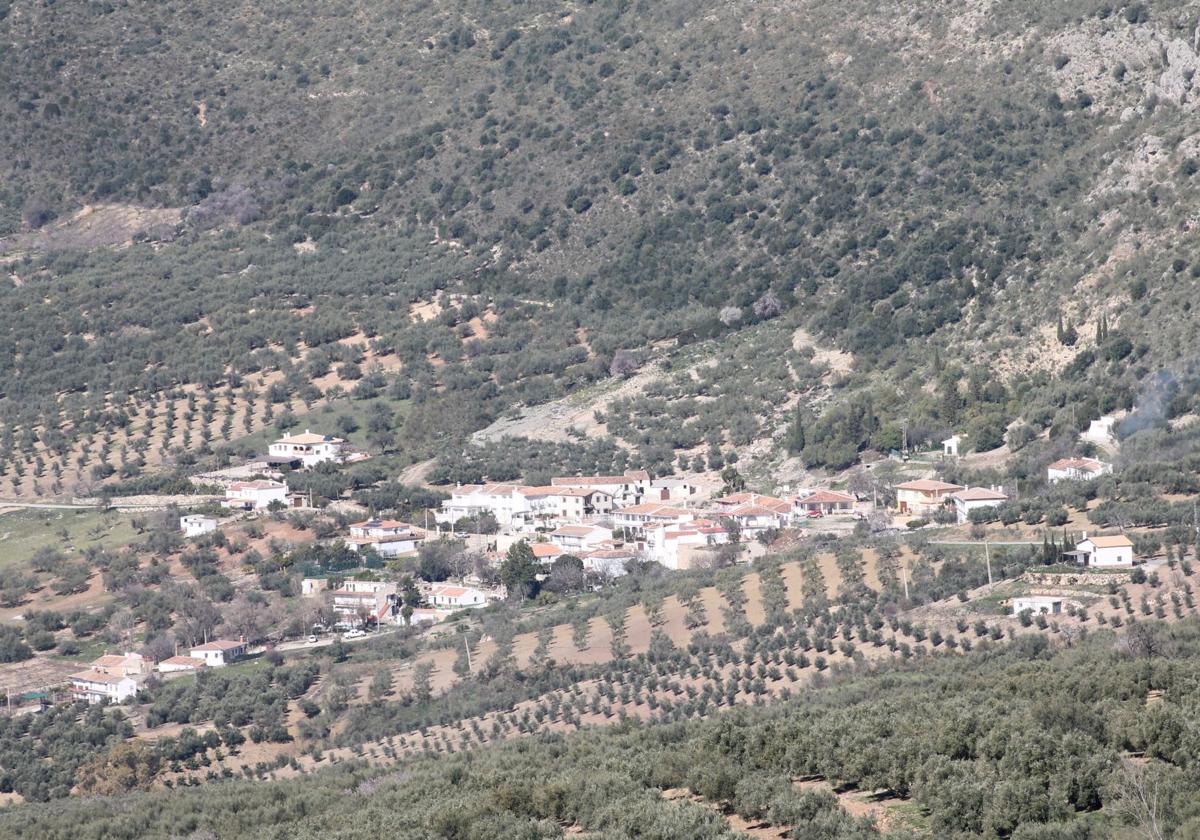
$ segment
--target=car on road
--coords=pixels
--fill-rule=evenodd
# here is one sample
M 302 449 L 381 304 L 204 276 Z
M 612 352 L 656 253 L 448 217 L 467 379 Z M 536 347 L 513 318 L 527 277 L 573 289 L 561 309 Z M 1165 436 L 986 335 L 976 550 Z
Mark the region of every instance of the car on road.
M 345 636 L 347 638 L 361 638 L 367 635 L 365 631 L 361 629 L 353 629 L 346 633 Z
M 313 644 L 318 641 L 318 637 L 315 635 L 309 635 L 306 639 L 307 644 Z

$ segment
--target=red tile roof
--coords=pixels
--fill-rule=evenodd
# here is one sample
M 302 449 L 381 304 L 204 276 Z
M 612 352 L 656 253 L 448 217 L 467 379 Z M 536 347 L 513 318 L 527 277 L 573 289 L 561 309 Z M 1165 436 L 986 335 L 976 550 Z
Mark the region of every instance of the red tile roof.
M 1096 548 L 1130 547 L 1133 543 L 1128 536 L 1122 534 L 1120 535 L 1102 536 L 1092 537 L 1081 542 L 1091 542 Z
M 126 679 L 133 679 L 133 677 L 119 674 L 109 674 L 105 672 L 97 670 L 91 670 L 73 674 L 68 678 L 74 681 L 85 682 L 108 684 L 114 684 Z
M 214 640 L 214 641 L 192 647 L 191 650 L 210 651 L 224 651 L 238 648 L 245 647 L 246 643 L 241 641 L 225 640 Z
M 599 529 L 588 526 L 576 525 L 564 525 L 552 532 L 551 536 L 557 535 L 566 536 L 586 537 L 598 530 L 602 531 L 607 529 Z
M 406 529 L 413 530 L 413 526 L 401 521 L 395 520 L 387 520 L 373 519 L 351 524 L 349 528 L 374 529 L 382 529 L 393 530 Z
M 985 488 L 977 487 L 975 488 L 968 488 L 951 494 L 954 498 L 966 501 L 1006 501 L 1008 497 L 1005 493 Z
M 1102 470 L 1105 464 L 1099 460 L 1088 458 L 1063 458 L 1048 465 L 1050 469 L 1064 470 L 1073 469 L 1086 470 L 1092 472 L 1096 472 Z
M 344 443 L 343 439 L 326 435 L 316 434 L 307 431 L 303 433 L 284 437 L 275 442 L 281 444 L 306 445 L 311 445 L 323 443 Z
M 768 506 L 755 503 L 743 503 L 727 511 L 728 515 L 735 517 L 756 516 L 766 516 L 775 517 L 780 515 L 780 511 Z M 790 504 L 787 509 L 790 511 Z
M 618 509 L 613 513 L 622 514 L 649 515 L 674 517 L 691 515 L 692 511 L 656 502 L 648 502 Z
M 946 492 L 964 489 L 962 486 L 936 480 L 928 479 L 920 479 L 896 485 L 896 490 L 911 490 L 921 492 Z
M 855 497 L 849 494 L 831 490 L 818 490 L 806 496 L 796 499 L 796 504 L 800 505 L 817 504 L 838 504 L 849 503 L 853 504 L 857 501 Z

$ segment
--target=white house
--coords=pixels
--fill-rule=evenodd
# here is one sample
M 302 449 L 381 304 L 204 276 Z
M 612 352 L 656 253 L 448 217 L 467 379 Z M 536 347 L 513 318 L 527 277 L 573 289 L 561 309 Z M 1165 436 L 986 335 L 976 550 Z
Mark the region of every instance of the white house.
M 304 578 L 301 582 L 301 595 L 304 597 L 315 597 L 328 588 L 329 582 L 327 578 Z
M 949 457 L 958 457 L 960 453 L 960 446 L 963 440 L 964 435 L 955 434 L 950 437 L 942 441 L 943 455 Z
M 485 513 L 492 515 L 502 529 L 524 524 L 532 512 L 532 506 L 528 498 L 521 493 L 521 486 L 513 484 L 487 484 L 483 485 L 459 485 L 451 493 L 451 498 L 441 503 L 441 509 L 434 516 L 438 523 L 452 525 L 462 518 L 474 518 Z
M 728 530 L 717 522 L 707 519 L 697 519 L 683 523 L 647 525 L 643 530 L 646 557 L 671 570 L 691 568 L 697 551 L 730 542 Z
M 450 584 L 431 584 L 425 590 L 424 595 L 428 603 L 434 608 L 453 609 L 480 608 L 486 606 L 490 597 L 494 598 L 498 597 L 496 593 L 490 593 L 484 590 L 472 587 L 458 586 Z
M 121 702 L 135 695 L 143 679 L 151 673 L 151 663 L 138 653 L 126 652 L 121 654 L 106 654 L 93 661 L 89 669 L 71 676 L 73 698 L 95 703 L 105 700 L 115 703 Z
M 794 501 L 792 507 L 794 517 L 803 518 L 817 514 L 825 515 L 848 514 L 852 513 L 857 507 L 857 500 L 855 496 L 842 492 L 830 490 L 803 491 Z
M 990 488 L 974 487 L 952 492 L 949 496 L 955 507 L 958 524 L 964 524 L 970 521 L 969 516 L 972 511 L 998 506 L 1009 499 L 1007 495 L 998 489 Z
M 611 541 L 612 535 L 611 529 L 602 526 L 584 525 L 564 525 L 549 534 L 550 541 L 565 552 L 575 554 L 590 550 L 607 541 Z
M 786 527 L 790 520 L 792 505 L 779 499 L 780 505 L 773 505 L 750 502 L 739 505 L 725 511 L 723 515 L 737 522 L 743 535 L 753 537 L 765 531 Z
M 714 511 L 726 516 L 736 508 L 749 504 L 754 504 L 770 508 L 784 514 L 791 515 L 791 503 L 783 499 L 750 491 L 742 491 L 714 499 L 711 504 Z
M 350 550 L 358 552 L 372 547 L 381 557 L 395 557 L 416 552 L 426 538 L 425 533 L 406 523 L 393 520 L 372 519 L 350 525 L 350 535 L 343 541 Z
M 615 527 L 629 530 L 633 534 L 639 533 L 644 526 L 654 524 L 678 524 L 696 519 L 696 511 L 659 503 L 643 503 L 619 509 L 614 512 L 612 517 Z
M 1081 438 L 1103 446 L 1111 446 L 1116 443 L 1116 417 L 1109 415 L 1105 415 L 1091 422 L 1087 431 L 1081 434 Z
M 203 659 L 186 656 L 173 656 L 159 662 L 156 669 L 161 673 L 191 672 L 207 666 Z
M 247 647 L 245 640 L 236 641 L 228 640 L 216 640 L 191 648 L 189 654 L 190 658 L 202 660 L 209 667 L 223 667 L 245 655 Z
M 447 615 L 437 610 L 430 608 L 414 608 L 409 618 L 410 626 L 414 626 L 422 624 L 433 624 L 438 622 Z M 404 621 L 403 613 L 397 612 L 394 620 L 396 624 L 403 625 Z
M 1014 597 L 1011 601 L 1012 614 L 1016 616 L 1027 609 L 1034 613 L 1057 614 L 1062 613 L 1064 608 L 1064 598 L 1052 596 L 1035 596 L 1031 595 Z
M 546 566 L 552 565 L 554 561 L 568 553 L 568 552 L 558 545 L 554 543 L 540 542 L 534 542 L 529 544 L 530 549 L 534 557 L 541 565 Z
M 650 476 L 645 470 L 626 470 L 622 476 L 575 476 L 553 477 L 551 481 L 552 486 L 563 487 L 588 488 L 602 491 L 612 497 L 614 505 L 635 505 L 641 503 L 650 486 Z
M 394 583 L 387 588 L 373 590 L 361 589 L 357 590 L 344 588 L 332 591 L 330 598 L 331 607 L 338 616 L 354 625 L 373 621 L 378 624 L 395 612 L 398 599 L 396 594 L 397 588 Z
M 583 552 L 579 556 L 582 561 L 586 572 L 609 578 L 619 577 L 627 573 L 628 564 L 640 558 L 640 554 L 632 546 L 614 543 L 611 547 L 606 546 Z
M 120 703 L 137 695 L 139 683 L 134 676 L 117 673 L 110 674 L 99 668 L 92 669 L 70 675 L 72 697 L 77 700 L 84 700 L 91 704 L 107 701 L 113 703 Z
M 152 663 L 140 654 L 129 652 L 125 652 L 121 654 L 106 654 L 99 657 L 91 663 L 90 669 L 111 675 L 130 676 L 139 677 L 149 675 L 152 669 Z
M 698 486 L 684 479 L 674 478 L 660 478 L 652 481 L 648 490 L 642 498 L 646 501 L 660 501 L 665 502 L 690 500 L 700 492 Z
M 1080 565 L 1102 568 L 1107 567 L 1113 568 L 1132 567 L 1134 563 L 1133 545 L 1131 540 L 1123 534 L 1108 536 L 1086 537 L 1076 545 L 1075 550 L 1065 554 L 1075 558 Z
M 315 434 L 306 429 L 304 433 L 286 436 L 269 445 L 269 455 L 273 460 L 300 461 L 304 467 L 310 467 L 323 462 L 341 462 L 344 456 L 345 440 L 328 435 Z
M 518 492 L 527 500 L 529 507 L 526 521 L 530 523 L 551 521 L 580 522 L 586 516 L 607 514 L 613 509 L 613 498 L 610 493 L 593 488 L 577 487 L 541 486 L 537 487 L 519 487 Z
M 1047 479 L 1049 483 L 1056 483 L 1060 481 L 1085 481 L 1094 479 L 1102 475 L 1111 474 L 1113 469 L 1112 464 L 1095 459 L 1094 458 L 1066 458 L 1058 460 L 1050 464 L 1047 469 Z
M 253 481 L 233 482 L 226 490 L 226 497 L 221 504 L 227 508 L 243 510 L 260 510 L 265 509 L 275 502 L 287 506 L 288 489 L 286 483 L 263 479 L 258 479 Z
M 388 581 L 361 581 L 355 577 L 348 577 L 342 580 L 341 588 L 342 592 L 386 592 L 396 594 L 396 584 Z M 306 577 L 300 583 L 300 594 L 308 598 L 314 598 L 329 590 L 329 577 Z
M 179 523 L 185 537 L 190 538 L 214 532 L 217 527 L 217 520 L 214 518 L 196 514 L 182 516 Z
M 357 593 L 381 593 L 394 594 L 399 591 L 396 583 L 386 581 L 352 578 L 345 578 L 341 584 L 341 591 Z

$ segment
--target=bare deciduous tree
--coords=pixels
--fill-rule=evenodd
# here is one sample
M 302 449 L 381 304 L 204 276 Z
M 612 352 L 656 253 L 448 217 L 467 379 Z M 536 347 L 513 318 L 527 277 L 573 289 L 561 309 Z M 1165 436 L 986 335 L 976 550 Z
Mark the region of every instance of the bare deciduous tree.
M 1147 766 L 1137 764 L 1128 758 L 1122 757 L 1120 764 L 1118 783 L 1119 794 L 1118 805 L 1137 836 L 1149 840 L 1163 840 L 1165 836 L 1159 822 L 1159 798 L 1158 781 L 1152 775 Z

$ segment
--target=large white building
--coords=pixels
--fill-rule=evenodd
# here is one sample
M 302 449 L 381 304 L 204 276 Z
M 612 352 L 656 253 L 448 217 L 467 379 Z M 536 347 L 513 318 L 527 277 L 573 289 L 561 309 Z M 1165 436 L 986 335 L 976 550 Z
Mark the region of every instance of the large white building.
M 152 669 L 151 662 L 138 653 L 127 652 L 122 654 L 106 654 L 96 659 L 87 670 L 71 675 L 72 695 L 74 699 L 95 703 L 105 701 L 118 703 L 135 696 L 144 678 L 150 674 Z
M 249 481 L 233 482 L 226 490 L 225 498 L 222 503 L 224 507 L 241 510 L 262 510 L 277 502 L 284 506 L 288 504 L 288 488 L 286 483 L 263 479 Z
M 317 464 L 327 462 L 335 462 L 339 463 L 343 460 L 345 443 L 343 439 L 331 436 L 312 433 L 307 428 L 303 433 L 286 436 L 277 440 L 269 446 L 269 454 L 273 460 L 300 461 L 304 467 L 311 467 Z
M 117 673 L 108 673 L 96 667 L 86 671 L 72 674 L 70 678 L 73 699 L 84 700 L 91 704 L 107 701 L 113 703 L 119 703 L 136 696 L 140 684 L 134 676 Z
M 1047 479 L 1049 483 L 1056 483 L 1060 481 L 1085 481 L 1094 479 L 1102 475 L 1111 474 L 1113 468 L 1112 464 L 1095 459 L 1094 458 L 1066 458 L 1058 460 L 1050 464 L 1047 469 Z
M 613 514 L 612 519 L 615 527 L 623 529 L 632 535 L 639 535 L 643 528 L 650 525 L 671 524 L 680 524 L 697 518 L 696 511 L 666 504 L 649 502 L 618 509 Z
M 458 485 L 451 493 L 451 498 L 441 503 L 441 508 L 434 516 L 438 523 L 452 525 L 464 518 L 475 518 L 486 513 L 494 517 L 500 528 L 508 528 L 524 523 L 533 510 L 527 497 L 520 492 L 522 486 L 514 484 Z
M 1065 553 L 1073 558 L 1081 565 L 1099 568 L 1131 568 L 1134 564 L 1133 544 L 1129 537 L 1123 534 L 1107 536 L 1086 537 L 1077 544 L 1074 551 Z
M 423 595 L 428 603 L 434 608 L 452 610 L 485 607 L 489 601 L 499 598 L 499 593 L 473 587 L 461 586 L 448 583 L 433 583 L 424 588 Z
M 952 492 L 949 496 L 954 505 L 958 524 L 964 524 L 970 521 L 970 513 L 975 510 L 979 510 L 998 506 L 1008 500 L 1007 495 L 998 489 L 975 487 Z
M 559 487 L 587 488 L 601 491 L 611 496 L 615 505 L 635 505 L 642 502 L 650 488 L 651 481 L 648 472 L 641 470 L 628 470 L 619 476 L 564 476 L 551 478 L 552 485 Z
M 538 487 L 520 487 L 518 491 L 526 498 L 529 506 L 527 522 L 581 522 L 586 516 L 607 514 L 613 509 L 614 503 L 612 495 L 607 492 L 593 488 L 579 487 L 542 486 Z
M 500 529 L 522 529 L 542 525 L 580 522 L 590 516 L 607 514 L 613 507 L 613 497 L 605 491 L 588 487 L 546 486 L 532 487 L 515 484 L 458 485 L 451 493 L 451 498 L 442 502 L 441 509 L 434 515 L 437 523 L 452 525 L 464 518 L 475 518 L 484 513 L 494 516 Z
M 352 624 L 359 624 L 365 619 L 380 623 L 388 616 L 394 613 L 398 600 L 396 584 L 388 584 L 375 590 L 360 588 L 334 590 L 331 594 L 330 601 L 333 610 L 341 618 Z
M 426 538 L 425 533 L 406 523 L 392 520 L 371 519 L 350 525 L 350 535 L 344 541 L 349 550 L 359 552 L 371 547 L 382 557 L 395 557 L 416 552 Z

